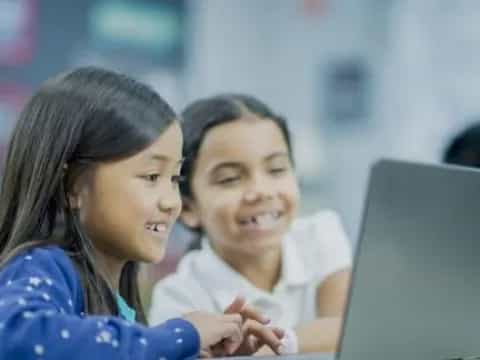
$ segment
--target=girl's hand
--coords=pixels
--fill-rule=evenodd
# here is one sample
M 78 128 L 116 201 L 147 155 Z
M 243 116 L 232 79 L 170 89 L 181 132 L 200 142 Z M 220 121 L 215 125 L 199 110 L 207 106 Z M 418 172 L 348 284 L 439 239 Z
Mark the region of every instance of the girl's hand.
M 264 345 L 271 349 L 275 354 L 279 354 L 279 348 L 282 344 L 281 340 L 284 335 L 284 331 L 279 328 L 266 326 L 270 323 L 270 320 L 266 318 L 252 308 L 246 305 L 246 300 L 242 297 L 236 297 L 233 302 L 229 305 L 225 311 L 225 314 L 240 314 L 244 321 L 242 327 L 243 341 L 233 353 L 235 355 L 251 355 L 257 352 Z
M 227 356 L 232 354 L 239 348 L 243 341 L 243 335 L 242 330 L 243 322 L 241 314 L 226 314 L 222 315 L 199 311 L 195 311 L 184 315 L 183 318 L 192 323 L 195 327 L 200 335 L 201 349 L 200 355 L 203 357 L 220 356 Z
M 273 356 L 277 354 L 273 351 L 267 346 L 262 346 L 258 351 L 253 354 L 255 356 Z

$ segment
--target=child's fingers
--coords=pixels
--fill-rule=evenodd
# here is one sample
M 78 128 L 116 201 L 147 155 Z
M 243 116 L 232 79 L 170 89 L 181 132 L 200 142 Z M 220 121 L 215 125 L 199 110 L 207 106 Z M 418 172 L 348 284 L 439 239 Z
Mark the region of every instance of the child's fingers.
M 248 335 L 246 339 L 244 341 L 243 347 L 245 348 L 247 356 L 255 353 L 263 346 L 263 342 L 260 341 L 256 336 L 252 335 Z
M 234 354 L 237 349 L 241 346 L 241 342 L 237 342 L 233 341 L 230 339 L 225 339 L 223 343 L 224 350 L 228 356 Z
M 270 321 L 269 319 L 251 307 L 246 305 L 245 305 L 241 311 L 240 313 L 243 317 L 245 319 L 249 319 L 257 321 L 265 325 L 269 323 Z
M 229 355 L 233 353 L 241 344 L 243 340 L 243 334 L 242 330 L 243 320 L 240 314 L 227 314 L 223 316 L 225 324 L 225 332 L 223 338 L 226 339 L 222 342 L 226 345 L 224 347 Z
M 242 343 L 243 339 L 243 335 L 242 331 L 241 322 L 240 323 L 233 321 L 227 321 L 223 323 L 222 333 L 221 335 L 224 340 L 227 340 L 232 343 L 237 344 L 236 347 L 237 347 Z
M 271 348 L 271 347 L 268 343 L 264 342 L 258 342 L 257 347 L 254 352 L 256 352 L 262 348 L 263 347 L 267 349 L 269 349 L 270 353 L 272 350 L 274 354 L 281 354 L 280 348 L 283 346 L 283 341 L 282 341 L 285 335 L 285 330 L 282 329 L 277 327 L 270 327 L 270 328 L 274 334 L 279 338 L 277 339 L 281 339 L 281 344 L 280 346 Z
M 235 342 L 230 339 L 225 339 L 220 342 L 212 347 L 211 348 L 211 353 L 212 357 L 224 357 L 233 355 L 237 350 L 241 344 Z
M 269 345 L 263 341 L 262 341 L 257 338 L 255 338 L 256 340 L 253 344 L 253 341 L 250 346 L 248 354 L 253 354 L 260 355 L 259 350 L 264 349 L 263 353 L 265 354 L 263 355 L 279 355 L 280 353 L 278 349 L 277 348 L 273 348 Z
M 261 346 L 255 351 L 253 355 L 256 356 L 272 356 L 277 354 L 269 347 L 265 345 L 261 344 L 260 344 Z
M 264 344 L 270 347 L 274 351 L 278 354 L 278 349 L 282 344 L 279 336 L 276 331 L 271 328 L 267 327 L 256 321 L 252 320 L 247 320 L 244 324 L 243 328 L 244 334 L 250 335 L 254 335 L 258 340 L 257 349 L 261 347 Z
M 224 313 L 227 314 L 237 313 L 241 314 L 244 319 L 250 319 L 255 320 L 261 323 L 265 324 L 269 323 L 270 320 L 251 307 L 246 304 L 246 299 L 242 296 L 237 296 L 231 304 L 225 309 Z
M 212 353 L 210 351 L 204 350 L 202 349 L 199 354 L 199 358 L 210 358 L 212 357 Z
M 242 296 L 236 296 L 232 303 L 224 310 L 225 315 L 226 314 L 238 313 L 242 310 L 246 303 L 246 299 Z
M 215 358 L 220 357 L 224 357 L 229 355 L 230 354 L 226 353 L 223 342 L 221 342 L 215 345 L 210 348 L 210 353 L 211 357 Z
M 249 335 L 247 340 L 249 348 L 252 349 L 251 352 L 252 353 L 256 352 L 262 345 L 259 340 L 258 338 L 253 335 Z
M 230 322 L 235 324 L 240 328 L 241 328 L 243 321 L 242 317 L 240 314 L 236 313 L 234 314 L 229 314 L 221 315 L 223 319 L 224 322 Z
M 271 327 L 272 330 L 279 339 L 283 339 L 283 338 L 285 335 L 285 330 L 281 328 L 275 327 Z

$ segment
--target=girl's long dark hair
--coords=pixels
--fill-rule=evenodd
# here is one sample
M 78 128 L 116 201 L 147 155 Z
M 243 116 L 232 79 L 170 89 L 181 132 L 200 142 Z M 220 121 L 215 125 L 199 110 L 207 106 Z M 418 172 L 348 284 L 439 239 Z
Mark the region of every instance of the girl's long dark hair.
M 147 86 L 121 74 L 94 67 L 84 67 L 59 76 L 45 83 L 30 99 L 21 113 L 10 140 L 1 186 L 0 201 L 0 267 L 21 251 L 37 246 L 55 244 L 63 248 L 71 258 L 79 271 L 85 295 L 85 312 L 92 314 L 118 314 L 114 295 L 101 270 L 95 265 L 93 244 L 84 231 L 76 212 L 68 206 L 66 196 L 78 176 L 93 169 L 95 164 L 126 158 L 148 147 L 176 118 L 175 113 L 161 97 Z M 147 323 L 140 299 L 137 279 L 138 263 L 128 262 L 122 271 L 119 290 L 129 305 L 137 310 L 137 321 Z

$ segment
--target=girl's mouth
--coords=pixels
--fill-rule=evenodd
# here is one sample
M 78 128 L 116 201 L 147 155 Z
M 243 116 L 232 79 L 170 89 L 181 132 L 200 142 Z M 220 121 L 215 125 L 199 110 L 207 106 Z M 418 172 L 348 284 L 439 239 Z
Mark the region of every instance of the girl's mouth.
M 168 232 L 169 227 L 167 223 L 149 223 L 145 225 L 145 228 L 153 234 L 153 236 L 163 238 Z
M 240 226 L 246 230 L 261 231 L 266 231 L 273 230 L 277 226 L 282 215 L 282 213 L 278 211 L 271 211 L 259 213 L 254 215 L 241 218 L 239 221 Z

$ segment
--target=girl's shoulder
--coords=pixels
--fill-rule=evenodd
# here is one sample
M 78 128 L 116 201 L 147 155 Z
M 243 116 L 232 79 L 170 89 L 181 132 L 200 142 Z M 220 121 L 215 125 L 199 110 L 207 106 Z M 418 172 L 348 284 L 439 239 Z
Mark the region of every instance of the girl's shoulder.
M 37 246 L 21 251 L 9 260 L 3 268 L 1 272 L 7 271 L 20 265 L 26 265 L 29 267 L 36 266 L 48 268 L 62 268 L 67 271 L 74 270 L 71 261 L 65 251 L 58 246 L 54 245 L 48 245 L 46 246 Z
M 0 271 L 0 285 L 22 279 L 27 279 L 34 282 L 43 283 L 51 286 L 54 282 L 56 286 L 60 286 L 70 293 L 80 294 L 82 290 L 78 274 L 68 254 L 60 247 L 53 245 L 38 246 L 22 251 L 17 254 L 4 265 Z
M 329 210 L 323 210 L 307 216 L 297 219 L 293 224 L 285 239 L 285 245 L 284 249 L 295 252 L 307 269 L 313 272 L 313 276 L 318 280 L 324 279 L 328 275 L 345 268 L 351 266 L 352 257 L 351 244 L 345 231 L 339 216 L 335 211 Z
M 216 311 L 208 286 L 205 286 L 206 279 L 205 274 L 205 249 L 189 251 L 180 261 L 175 272 L 168 275 L 155 284 L 152 291 L 151 304 L 149 312 L 149 324 L 155 325 L 163 322 L 172 317 L 178 317 L 186 313 L 199 309 L 206 311 Z
M 207 254 L 207 250 L 204 248 L 190 251 L 181 258 L 175 271 L 169 274 L 157 282 L 154 288 L 154 294 L 158 294 L 158 296 L 167 294 L 170 297 L 180 299 L 193 305 L 202 298 L 208 295 L 205 290 L 201 285 L 201 281 L 202 275 L 205 270 L 205 266 L 210 260 Z M 195 297 L 191 295 L 195 293 Z
M 309 215 L 298 218 L 294 221 L 288 234 L 289 237 L 294 237 L 296 241 L 300 238 L 308 241 L 312 241 L 318 237 L 341 241 L 347 240 L 346 234 L 342 223 L 340 217 L 337 212 L 328 209 L 326 210 L 322 210 Z

